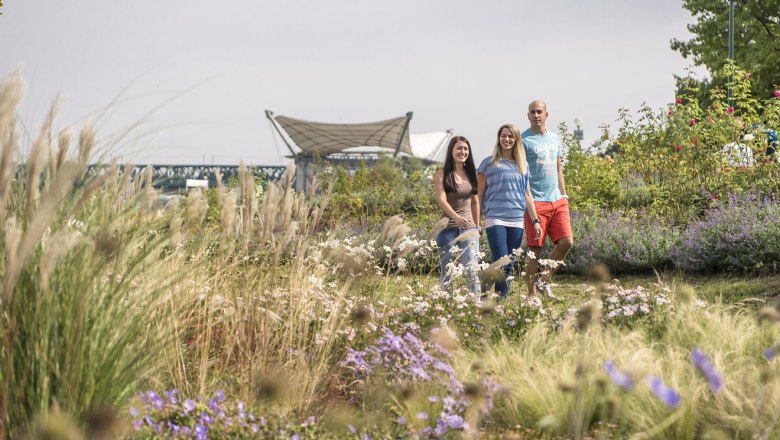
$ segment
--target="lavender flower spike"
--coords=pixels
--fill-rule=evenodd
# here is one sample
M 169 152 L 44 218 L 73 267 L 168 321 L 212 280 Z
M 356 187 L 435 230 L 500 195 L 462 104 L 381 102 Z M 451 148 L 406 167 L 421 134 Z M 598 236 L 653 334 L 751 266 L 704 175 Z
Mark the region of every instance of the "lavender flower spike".
M 775 345 L 763 350 L 763 353 L 765 357 L 768 361 L 772 361 L 777 355 L 778 353 L 778 347 Z
M 631 390 L 634 384 L 632 379 L 629 375 L 622 372 L 618 369 L 613 361 L 611 360 L 604 363 L 604 369 L 607 373 L 610 379 L 614 384 L 624 388 L 627 390 Z
M 673 389 L 666 386 L 660 378 L 656 377 L 650 377 L 648 380 L 648 385 L 653 393 L 667 406 L 670 408 L 675 408 L 681 403 L 681 396 Z
M 717 373 L 713 364 L 708 356 L 698 348 L 694 348 L 691 353 L 691 360 L 696 367 L 707 379 L 713 392 L 716 393 L 722 388 L 722 381 L 720 375 Z

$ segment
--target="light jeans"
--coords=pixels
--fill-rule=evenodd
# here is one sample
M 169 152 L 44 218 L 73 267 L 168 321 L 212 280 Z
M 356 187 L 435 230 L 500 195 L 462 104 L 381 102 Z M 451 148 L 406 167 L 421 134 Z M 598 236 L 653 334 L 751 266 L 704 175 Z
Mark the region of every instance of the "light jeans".
M 452 277 L 448 270 L 447 266 L 459 257 L 461 262 L 465 269 L 467 287 L 470 292 L 474 294 L 481 294 L 481 287 L 478 274 L 479 252 L 479 237 L 477 233 L 472 236 L 456 242 L 457 237 L 470 230 L 477 231 L 476 226 L 468 229 L 452 228 L 448 228 L 441 231 L 436 238 L 436 242 L 439 250 L 440 264 L 440 283 L 444 288 L 449 290 L 452 282 Z

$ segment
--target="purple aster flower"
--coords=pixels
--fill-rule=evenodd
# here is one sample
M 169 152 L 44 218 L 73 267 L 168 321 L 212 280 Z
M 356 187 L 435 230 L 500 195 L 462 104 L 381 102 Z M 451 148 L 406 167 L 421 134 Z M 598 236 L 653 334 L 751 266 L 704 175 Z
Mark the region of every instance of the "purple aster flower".
M 300 435 L 298 433 L 294 433 L 291 437 L 291 440 L 300 440 Z
M 221 389 L 217 389 L 216 394 L 216 399 L 219 401 L 223 401 L 225 400 L 225 396 L 222 390 Z
M 203 425 L 207 425 L 212 423 L 213 421 L 213 417 L 207 413 L 205 412 L 203 412 L 200 417 L 200 421 Z
M 447 431 L 447 426 L 443 424 L 437 424 L 435 428 L 434 429 L 434 434 L 439 437 L 443 436 Z
M 403 426 L 407 424 L 407 422 L 404 417 L 400 416 L 398 416 L 396 420 L 397 423 L 401 426 Z
M 164 405 L 164 401 L 156 392 L 152 391 L 148 391 L 146 394 L 146 400 L 147 402 L 152 404 L 153 405 L 158 409 L 162 409 Z
M 428 399 L 429 403 L 430 402 L 436 403 L 434 402 L 439 402 L 439 398 L 435 396 L 429 396 Z
M 675 408 L 681 403 L 681 396 L 673 389 L 666 386 L 660 378 L 656 377 L 650 377 L 648 380 L 648 385 L 657 398 L 670 408 Z
M 348 424 L 348 431 L 349 429 L 350 433 L 354 433 L 353 434 L 357 432 L 357 430 L 352 424 Z
M 722 387 L 722 381 L 709 357 L 698 348 L 694 348 L 691 353 L 691 359 L 693 363 L 697 368 L 707 379 L 713 392 L 718 392 Z
M 456 429 L 462 429 L 464 426 L 464 420 L 460 415 L 452 414 L 444 417 L 443 421 L 449 428 Z
M 259 430 L 259 426 L 256 424 L 251 424 L 250 427 L 253 433 L 257 433 Z
M 419 419 L 423 420 L 428 419 L 428 414 L 424 412 L 421 412 L 417 414 L 417 419 Z
M 198 440 L 207 440 L 208 428 L 202 425 L 198 424 L 195 427 L 195 438 Z
M 763 350 L 763 353 L 765 357 L 768 361 L 770 361 L 776 357 L 778 352 L 778 349 L 776 345 Z
M 174 405 L 178 403 L 178 397 L 177 399 L 178 391 L 176 388 L 167 391 L 164 391 L 164 394 L 167 399 L 169 404 Z
M 134 418 L 135 418 L 139 415 L 139 411 L 134 407 L 130 407 L 129 410 L 130 415 Z
M 634 384 L 632 378 L 628 375 L 620 371 L 612 360 L 608 360 L 604 365 L 604 369 L 607 373 L 610 379 L 614 384 L 624 388 L 627 390 L 631 390 Z
M 187 399 L 184 403 L 184 408 L 183 415 L 187 415 L 190 411 L 194 410 L 196 406 L 196 403 L 191 399 Z

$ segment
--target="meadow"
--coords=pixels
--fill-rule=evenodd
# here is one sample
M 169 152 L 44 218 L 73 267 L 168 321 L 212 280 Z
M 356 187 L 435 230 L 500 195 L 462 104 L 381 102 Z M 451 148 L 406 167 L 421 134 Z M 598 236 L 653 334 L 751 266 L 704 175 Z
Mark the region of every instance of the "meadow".
M 754 123 L 780 127 L 780 95 L 759 102 L 736 88 L 737 105 L 720 102 L 704 110 L 686 96 L 657 113 L 645 108 L 643 120 L 633 121 L 621 112 L 623 126 L 615 137 L 605 134 L 600 151 L 586 151 L 568 134 L 567 176 L 574 214 L 575 249 L 555 281 L 554 296 L 528 299 L 519 280 L 505 301 L 468 294 L 461 276 L 449 292 L 438 287 L 437 256 L 432 234 L 438 216 L 429 182 L 434 168 L 389 160 L 351 175 L 322 163 L 319 183 L 305 193 L 293 191 L 292 167 L 280 182 L 259 181 L 245 165 L 237 178 L 205 191 L 193 190 L 180 203 L 161 205 L 149 171 L 132 176 L 116 159 L 93 167 L 102 147 L 94 126 L 56 130 L 56 104 L 37 132 L 24 138 L 15 114 L 25 86 L 17 73 L 0 82 L 0 241 L 3 246 L 0 345 L 0 438 L 80 439 L 85 438 L 577 438 L 780 438 L 780 367 L 778 355 L 780 232 L 780 164 L 763 158 L 761 132 L 753 139 L 756 162 L 741 169 L 719 153 L 723 145 Z M 494 270 L 486 253 L 482 276 L 488 281 Z

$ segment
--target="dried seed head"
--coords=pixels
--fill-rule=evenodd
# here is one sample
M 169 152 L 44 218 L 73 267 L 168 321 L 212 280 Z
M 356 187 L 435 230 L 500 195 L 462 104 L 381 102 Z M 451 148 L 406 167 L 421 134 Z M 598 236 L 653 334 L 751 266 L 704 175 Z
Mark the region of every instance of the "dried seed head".
M 90 121 L 85 124 L 80 133 L 79 144 L 79 164 L 83 167 L 87 165 L 91 156 L 92 150 L 96 144 L 96 130 L 94 124 Z
M 430 239 L 435 239 L 435 238 L 439 233 L 440 232 L 446 228 L 449 222 L 448 218 L 444 217 L 440 219 L 434 224 L 433 230 L 432 230 Z
M 80 235 L 74 231 L 58 231 L 49 242 L 39 262 L 39 281 L 42 288 L 47 290 L 49 283 L 49 279 L 59 260 L 82 241 Z
M 446 325 L 441 326 L 436 328 L 431 331 L 431 341 L 439 345 L 446 350 L 451 351 L 457 348 L 459 344 L 459 339 L 457 335 L 450 327 Z
M 75 421 L 58 410 L 55 411 L 43 418 L 35 433 L 34 438 L 41 440 L 81 440 L 86 439 L 84 435 L 79 429 Z
M 780 322 L 780 313 L 775 307 L 771 306 L 766 306 L 761 309 L 758 313 L 758 319 L 759 323 L 768 322 Z
M 121 248 L 121 243 L 116 234 L 105 230 L 98 232 L 94 239 L 95 250 L 105 258 L 112 259 L 117 256 Z
M 561 380 L 559 383 L 559 388 L 562 392 L 567 393 L 574 393 L 578 391 L 579 389 L 579 385 L 577 382 L 571 381 Z
M 482 398 L 484 395 L 484 387 L 478 383 L 469 382 L 464 384 L 464 395 L 468 398 L 473 400 Z
M 86 415 L 87 425 L 86 423 L 87 433 L 94 439 L 101 439 L 116 438 L 116 433 L 114 432 L 118 426 L 119 420 L 117 413 L 112 408 L 105 406 L 99 406 L 89 411 Z
M 413 384 L 409 383 L 404 383 L 399 387 L 401 397 L 406 400 L 410 399 L 414 396 L 416 391 Z
M 486 316 L 493 315 L 496 311 L 496 303 L 492 300 L 488 300 L 480 303 L 478 309 L 481 315 Z
M 372 316 L 371 309 L 364 304 L 359 304 L 352 309 L 350 313 L 350 317 L 353 322 L 361 325 L 369 321 Z
M 593 321 L 598 319 L 599 315 L 599 310 L 597 306 L 594 301 L 590 301 L 584 305 L 577 311 L 576 316 L 576 327 L 578 331 L 585 331 L 589 328 Z
M 484 368 L 484 364 L 480 361 L 476 361 L 471 364 L 471 370 L 475 372 L 478 372 L 483 370 Z
M 606 265 L 598 263 L 600 264 L 594 264 L 589 267 L 587 271 L 587 278 L 589 282 L 596 283 L 608 283 L 611 279 L 611 274 L 609 269 Z
M 690 303 L 694 301 L 697 296 L 694 288 L 687 284 L 680 284 L 675 290 L 676 295 L 680 300 L 681 302 L 686 303 Z
M 268 376 L 260 376 L 255 381 L 255 397 L 260 401 L 276 401 L 286 394 L 286 387 L 285 382 L 276 377 Z

